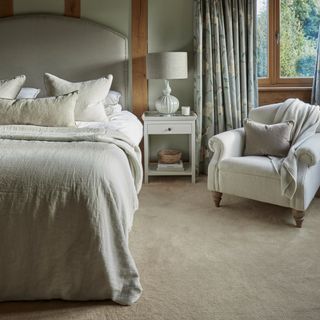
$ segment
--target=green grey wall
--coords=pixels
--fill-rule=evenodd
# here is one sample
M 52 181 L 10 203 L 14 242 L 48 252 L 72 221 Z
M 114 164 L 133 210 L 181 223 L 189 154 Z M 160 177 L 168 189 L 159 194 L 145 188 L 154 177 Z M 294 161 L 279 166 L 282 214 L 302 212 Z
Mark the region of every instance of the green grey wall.
M 81 0 L 81 16 L 88 19 L 104 24 L 129 37 L 130 37 L 131 23 L 131 0 Z
M 131 14 L 131 0 L 81 0 L 81 16 L 88 19 L 104 24 L 127 36 L 130 36 Z M 64 14 L 64 0 L 14 0 L 14 14 L 42 13 Z
M 14 14 L 40 13 L 46 13 L 63 14 L 64 12 L 64 0 L 15 0 L 13 1 L 14 5 Z
M 149 30 L 148 51 L 151 52 L 174 51 L 187 51 L 189 63 L 189 77 L 185 80 L 171 80 L 172 95 L 176 96 L 179 100 L 181 105 L 188 105 L 192 107 L 193 103 L 193 21 L 193 0 L 149 0 L 148 5 L 148 26 Z M 149 80 L 149 104 L 150 108 L 154 108 L 154 101 L 162 94 L 163 84 L 163 80 Z
M 192 12 L 193 0 L 149 0 L 148 5 L 149 9 L 149 21 L 148 25 L 149 31 L 149 37 L 148 42 L 149 52 L 174 51 L 188 51 L 189 55 L 189 78 L 186 80 L 175 80 L 171 81 L 172 92 L 180 101 L 180 105 L 193 105 L 192 36 Z M 81 0 L 81 16 L 88 19 L 107 25 L 116 30 L 122 33 L 128 37 L 130 46 L 131 10 L 131 0 Z M 45 13 L 64 14 L 64 0 L 14 0 L 14 14 L 41 13 Z M 149 105 L 152 110 L 156 98 L 161 95 L 163 84 L 161 80 L 149 80 Z

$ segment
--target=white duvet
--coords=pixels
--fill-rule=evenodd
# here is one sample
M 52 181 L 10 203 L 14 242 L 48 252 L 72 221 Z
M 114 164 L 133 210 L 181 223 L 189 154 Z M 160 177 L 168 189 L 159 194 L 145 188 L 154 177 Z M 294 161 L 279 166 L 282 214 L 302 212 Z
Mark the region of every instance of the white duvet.
M 142 124 L 135 115 L 128 111 L 120 111 L 122 112 L 117 112 L 109 116 L 109 122 L 105 123 L 101 122 L 87 122 L 77 121 L 77 128 L 108 128 L 121 133 L 125 135 L 134 145 L 138 145 L 141 141 L 143 134 L 143 128 Z
M 29 126 L 0 126 L 0 300 L 25 300 L 46 299 L 91 300 L 111 299 L 118 303 L 127 305 L 136 302 L 142 291 L 136 266 L 129 250 L 128 239 L 135 211 L 138 207 L 137 194 L 141 188 L 142 174 L 140 151 L 123 135 L 110 129 L 89 129 L 49 128 Z

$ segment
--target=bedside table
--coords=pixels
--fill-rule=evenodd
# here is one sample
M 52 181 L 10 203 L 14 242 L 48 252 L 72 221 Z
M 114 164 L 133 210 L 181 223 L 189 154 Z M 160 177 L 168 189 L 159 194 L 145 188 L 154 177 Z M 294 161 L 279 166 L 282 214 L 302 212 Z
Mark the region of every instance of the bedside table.
M 144 122 L 144 181 L 147 185 L 150 176 L 191 176 L 192 182 L 194 184 L 196 180 L 195 171 L 195 122 L 197 115 L 192 111 L 190 116 L 183 116 L 178 113 L 169 116 L 161 115 L 155 111 L 148 111 L 143 114 L 142 118 Z M 169 136 L 176 135 L 189 135 L 189 162 L 184 162 L 184 171 L 157 171 L 157 163 L 150 162 L 150 158 L 149 149 L 150 145 L 149 136 L 151 135 L 166 135 L 170 140 Z

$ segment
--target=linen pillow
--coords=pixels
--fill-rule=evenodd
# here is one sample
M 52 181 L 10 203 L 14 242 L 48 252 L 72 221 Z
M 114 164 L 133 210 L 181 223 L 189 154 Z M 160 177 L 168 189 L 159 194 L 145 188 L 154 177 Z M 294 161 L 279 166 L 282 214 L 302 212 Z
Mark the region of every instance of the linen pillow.
M 48 96 L 56 96 L 68 93 L 77 90 L 79 91 L 79 95 L 75 110 L 75 120 L 80 121 L 92 121 L 105 122 L 109 120 L 105 114 L 103 102 L 107 95 L 110 89 L 113 78 L 112 74 L 107 77 L 83 82 L 70 82 L 57 77 L 49 73 L 45 73 L 44 78 Z
M 110 116 L 114 114 L 120 113 L 122 110 L 122 106 L 119 104 L 114 104 L 116 105 L 111 105 L 105 106 L 105 111 L 107 116 Z
M 279 123 L 270 125 L 264 124 L 247 119 L 244 124 L 246 142 L 244 155 L 254 155 L 267 156 L 265 155 L 280 157 L 286 157 L 290 149 L 291 145 L 291 132 L 294 124 L 292 120 L 284 123 Z
M 108 106 L 112 105 L 116 105 L 120 103 L 121 93 L 113 90 L 110 90 L 104 102 L 105 107 Z
M 14 78 L 15 79 L 5 80 L 0 80 L 0 98 L 9 99 L 15 99 L 18 94 L 23 86 L 26 80 L 26 76 L 25 75 L 21 75 Z
M 37 97 L 40 92 L 40 89 L 32 88 L 22 87 L 16 99 L 29 99 L 29 98 L 33 99 Z
M 18 100 L 6 99 L 0 99 L 0 125 L 9 125 L 16 124 L 33 125 L 53 127 L 71 127 L 75 126 L 74 111 L 77 99 L 78 99 L 78 92 L 76 91 L 69 94 L 55 97 L 51 97 L 34 99 L 22 99 Z

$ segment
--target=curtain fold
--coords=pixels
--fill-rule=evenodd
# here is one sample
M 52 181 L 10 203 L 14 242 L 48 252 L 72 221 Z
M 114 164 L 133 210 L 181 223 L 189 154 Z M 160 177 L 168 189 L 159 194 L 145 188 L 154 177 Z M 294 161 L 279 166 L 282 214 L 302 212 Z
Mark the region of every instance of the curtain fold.
M 318 42 L 317 49 L 317 53 L 316 66 L 315 73 L 313 81 L 312 94 L 311 103 L 313 104 L 320 105 L 320 27 L 319 29 Z
M 208 148 L 208 140 L 213 135 L 224 131 L 241 127 L 250 110 L 256 106 L 258 97 L 256 63 L 256 0 L 194 0 L 194 21 L 195 83 L 195 110 L 198 115 L 196 127 L 197 161 L 197 172 L 206 172 L 211 155 Z

